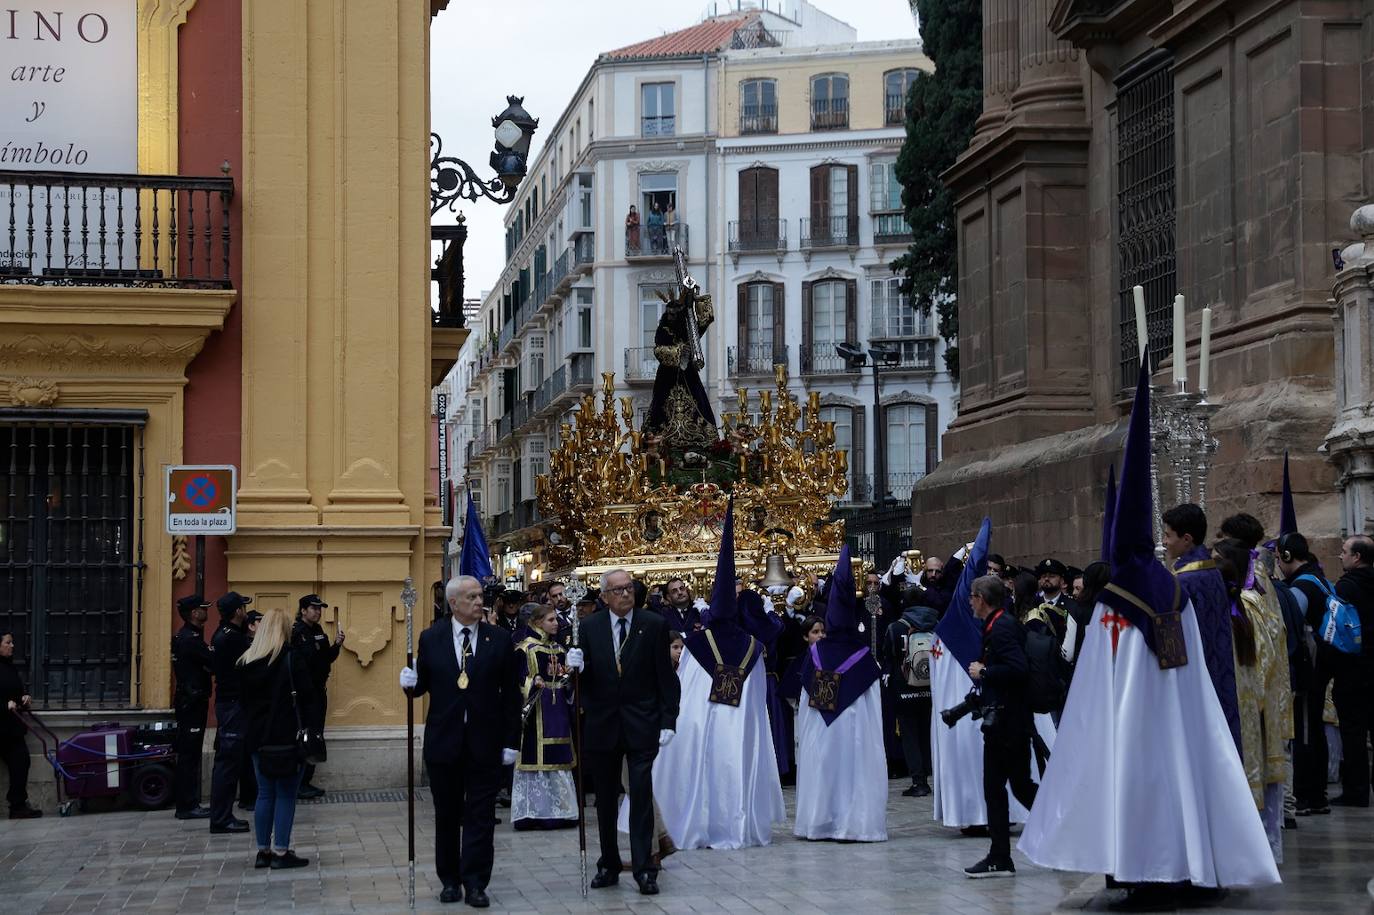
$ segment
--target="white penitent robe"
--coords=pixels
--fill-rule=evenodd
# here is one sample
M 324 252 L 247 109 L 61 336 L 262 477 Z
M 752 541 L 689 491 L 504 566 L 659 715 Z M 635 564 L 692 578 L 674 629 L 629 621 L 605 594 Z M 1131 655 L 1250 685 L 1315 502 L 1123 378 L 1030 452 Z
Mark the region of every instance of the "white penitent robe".
M 980 722 L 966 716 L 952 728 L 945 725 L 938 713 L 961 702 L 974 684 L 956 658 L 941 646 L 941 652 L 931 654 L 931 672 L 933 707 L 931 719 L 931 753 L 933 784 L 933 817 L 945 826 L 958 828 L 988 824 L 982 784 L 983 762 L 983 740 Z M 1035 715 L 1036 729 L 1049 750 L 1053 751 L 1055 743 L 1055 728 L 1050 714 Z M 1008 788 L 1010 823 L 1025 822 L 1028 812 Z M 1033 752 L 1031 758 L 1031 776 L 1037 783 L 1041 777 Z
M 797 763 L 797 806 L 794 834 L 800 838 L 863 841 L 883 841 L 887 840 L 886 818 L 888 777 L 883 738 L 880 681 L 876 681 L 827 727 L 823 715 L 811 707 L 805 687 L 801 693 L 796 722 L 799 744 Z
M 1035 864 L 1056 869 L 1107 874 L 1125 882 L 1190 882 L 1201 887 L 1257 886 L 1278 883 L 1280 879 L 1233 740 L 1206 667 L 1198 625 L 1191 604 L 1184 605 L 1182 621 L 1188 664 L 1162 671 L 1137 628 L 1121 627 L 1114 652 L 1111 609 L 1098 603 L 1084 643 L 1058 733 L 1056 749 L 1017 847 Z
M 690 652 L 684 652 L 680 660 L 681 703 L 674 740 L 658 752 L 653 772 L 656 799 L 669 834 L 679 849 L 703 848 L 732 849 L 770 844 L 773 825 L 785 821 L 785 806 L 768 717 L 765 666 L 757 662 L 745 680 L 739 707 L 709 702 L 712 678 Z

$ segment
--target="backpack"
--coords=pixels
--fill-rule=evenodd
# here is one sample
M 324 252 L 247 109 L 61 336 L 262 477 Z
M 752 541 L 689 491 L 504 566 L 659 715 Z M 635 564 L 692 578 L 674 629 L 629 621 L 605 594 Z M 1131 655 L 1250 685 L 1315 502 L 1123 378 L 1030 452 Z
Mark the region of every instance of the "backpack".
M 1311 660 L 1305 631 L 1306 627 L 1304 616 L 1290 586 L 1274 577 L 1266 581 L 1274 590 L 1280 609 L 1286 632 L 1288 666 L 1290 671 L 1290 689 L 1295 692 L 1304 692 L 1306 688 L 1306 674 L 1311 668 Z
M 1037 631 L 1026 630 L 1025 650 L 1029 669 L 1027 697 L 1032 712 L 1040 714 L 1056 712 L 1061 708 L 1065 697 L 1065 686 L 1060 674 L 1062 659 L 1059 645 L 1053 635 Z
M 929 696 L 931 683 L 930 672 L 930 659 L 935 635 L 930 632 L 919 632 L 912 630 L 903 639 L 901 662 L 901 673 L 907 685 L 918 692 L 922 696 Z
M 1336 596 L 1329 583 L 1311 574 L 1299 575 L 1295 581 L 1308 580 L 1316 584 L 1326 597 L 1326 606 L 1317 635 L 1320 639 L 1344 654 L 1361 654 L 1361 626 L 1359 616 L 1354 606 Z

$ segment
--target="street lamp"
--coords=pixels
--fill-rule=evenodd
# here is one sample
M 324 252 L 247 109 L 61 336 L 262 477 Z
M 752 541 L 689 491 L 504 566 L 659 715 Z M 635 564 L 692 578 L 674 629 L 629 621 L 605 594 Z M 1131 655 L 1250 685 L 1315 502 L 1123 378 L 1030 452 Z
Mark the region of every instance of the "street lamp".
M 873 371 L 874 391 L 874 427 L 875 443 L 873 504 L 875 508 L 888 504 L 886 489 L 885 430 L 882 422 L 880 376 L 881 367 L 899 365 L 901 356 L 899 351 L 881 347 L 870 348 L 866 353 L 859 345 L 845 342 L 836 345 L 837 354 L 846 361 L 850 371 L 860 371 L 871 358 Z
M 431 217 L 445 207 L 454 210 L 460 198 L 476 202 L 479 196 L 484 196 L 499 204 L 507 204 L 513 201 L 517 189 L 527 172 L 527 160 L 531 140 L 539 122 L 522 108 L 523 97 L 507 96 L 508 108 L 491 119 L 495 133 L 495 148 L 490 157 L 490 166 L 498 176 L 484 182 L 469 165 L 461 159 L 442 155 L 442 141 L 437 133 L 431 133 Z

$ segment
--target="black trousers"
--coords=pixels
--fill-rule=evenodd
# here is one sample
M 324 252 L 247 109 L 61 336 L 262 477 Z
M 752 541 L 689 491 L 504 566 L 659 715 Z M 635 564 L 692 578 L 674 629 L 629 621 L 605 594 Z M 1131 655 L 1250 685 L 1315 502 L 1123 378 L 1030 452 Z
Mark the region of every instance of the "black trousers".
M 233 807 L 238 791 L 241 770 L 245 764 L 246 755 L 243 734 L 246 718 L 239 699 L 215 702 L 217 729 L 211 785 L 210 822 L 212 826 L 226 826 L 234 819 Z
M 1295 708 L 1295 733 L 1298 740 L 1295 757 L 1294 791 L 1296 804 L 1299 809 L 1325 806 L 1327 802 L 1327 783 L 1328 753 L 1323 721 L 1326 689 L 1335 677 L 1338 661 L 1335 650 L 1322 643 L 1318 643 L 1313 673 L 1310 681 L 1300 725 L 1296 718 L 1299 709 Z
M 495 802 L 500 782 L 501 768 L 499 764 L 481 764 L 468 760 L 454 764 L 425 763 L 435 810 L 435 849 L 436 871 L 444 886 L 476 887 L 484 890 L 490 881 L 494 857 Z
M 175 713 L 177 732 L 175 743 L 176 759 L 173 790 L 176 813 L 189 812 L 200 806 L 201 798 L 201 780 L 204 730 L 207 722 L 209 700 L 205 699 L 176 704 Z
M 597 867 L 617 874 L 622 869 L 617 830 L 619 792 L 623 767 L 628 769 L 629 830 L 633 873 L 640 875 L 656 871 L 651 862 L 654 833 L 652 766 L 658 751 L 656 747 L 649 749 L 617 749 L 610 751 L 587 751 L 586 759 L 595 792 L 600 848 Z
M 1370 774 L 1369 739 L 1372 725 L 1370 705 L 1374 698 L 1371 694 L 1374 682 L 1365 666 L 1356 658 L 1343 658 L 1341 669 L 1334 680 L 1333 699 L 1337 713 L 1342 744 L 1342 797 L 1348 802 L 1368 802 L 1370 794 Z
M 322 735 L 327 711 L 327 694 L 323 686 L 316 685 L 316 691 L 319 698 L 303 711 L 303 717 L 307 726 L 318 730 Z M 312 764 L 305 764 L 301 785 L 312 785 L 316 766 Z
M 897 715 L 903 754 L 913 784 L 925 782 L 931 774 L 931 725 L 932 699 L 898 700 Z
M 28 801 L 27 782 L 30 766 L 30 757 L 24 734 L 0 736 L 0 756 L 8 769 L 9 781 L 7 799 L 11 809 L 24 808 Z
M 1009 782 L 1016 799 L 1028 809 L 1033 805 L 1038 787 L 1030 777 L 1031 739 L 1029 732 L 1012 736 L 990 738 L 985 734 L 983 786 L 991 845 L 989 857 L 999 861 L 1010 860 L 1009 803 L 1006 790 Z

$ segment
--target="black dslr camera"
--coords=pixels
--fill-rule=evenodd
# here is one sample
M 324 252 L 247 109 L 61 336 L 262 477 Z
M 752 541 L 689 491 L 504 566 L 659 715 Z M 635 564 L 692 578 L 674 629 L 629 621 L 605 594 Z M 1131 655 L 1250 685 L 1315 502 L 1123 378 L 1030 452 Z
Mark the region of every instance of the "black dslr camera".
M 981 730 L 985 735 L 993 731 L 998 727 L 1000 715 L 1000 707 L 995 705 L 986 705 L 980 692 L 975 688 L 970 690 L 964 699 L 956 705 L 939 713 L 947 727 L 953 728 L 964 716 L 969 716 L 975 721 L 982 720 Z

